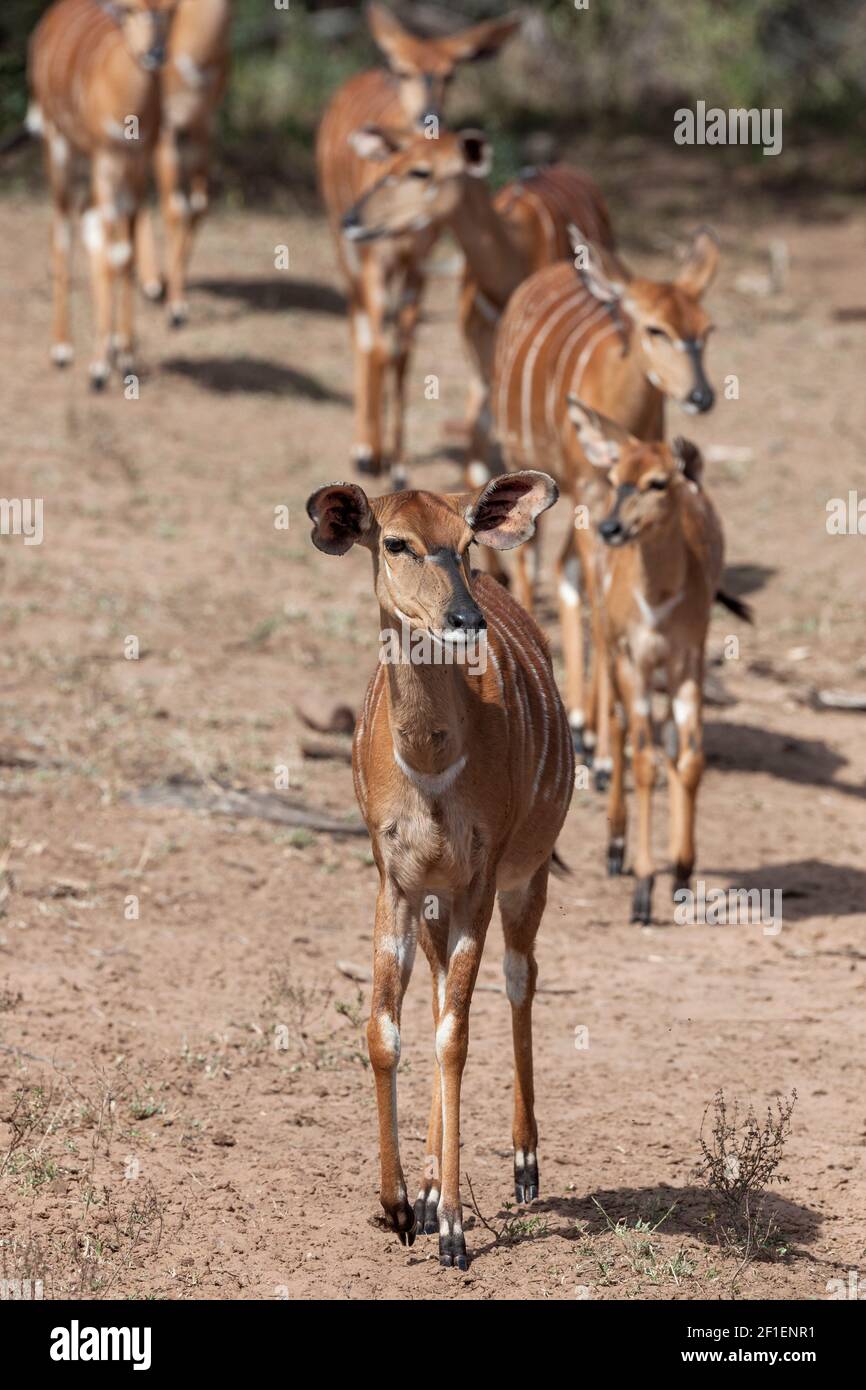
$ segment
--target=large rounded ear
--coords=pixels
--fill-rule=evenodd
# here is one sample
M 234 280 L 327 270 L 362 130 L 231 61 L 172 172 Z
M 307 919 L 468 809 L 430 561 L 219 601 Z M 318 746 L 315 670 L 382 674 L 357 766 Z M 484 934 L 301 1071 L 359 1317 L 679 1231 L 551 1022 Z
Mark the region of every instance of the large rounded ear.
M 584 284 L 591 294 L 602 303 L 612 305 L 621 298 L 627 286 L 627 280 L 624 268 L 616 259 L 586 238 L 580 229 L 573 223 L 567 228 L 574 256 L 574 265 Z
M 368 543 L 373 528 L 374 517 L 366 495 L 359 486 L 349 483 L 334 483 L 320 488 L 309 497 L 306 506 L 307 512 L 313 522 L 312 539 L 315 546 L 326 554 L 343 555 L 356 543 Z
M 480 490 L 463 513 L 464 517 L 479 543 L 498 549 L 511 549 L 526 541 L 535 533 L 535 518 L 555 503 L 559 495 L 558 487 L 552 478 L 544 473 L 530 470 L 497 475 Z
M 718 241 L 714 233 L 708 227 L 702 227 L 695 235 L 686 260 L 675 281 L 676 285 L 692 298 L 696 300 L 701 298 L 714 278 L 717 269 L 720 252 Z
M 704 462 L 699 449 L 694 443 L 682 437 L 675 437 L 670 446 L 675 463 L 679 471 L 690 481 L 700 487 L 702 481 Z
M 438 42 L 456 62 L 471 61 L 493 57 L 504 43 L 520 29 L 523 21 L 520 15 L 514 14 L 498 19 L 480 23 Z
M 600 468 L 610 468 L 618 462 L 623 448 L 628 444 L 637 442 L 626 429 L 590 407 L 573 394 L 569 394 L 567 400 L 569 417 L 576 429 L 581 446 L 589 463 Z
M 357 155 L 364 160 L 375 162 L 383 162 L 401 150 L 408 141 L 408 136 L 389 128 L 372 124 L 367 124 L 352 131 L 348 137 L 348 143 Z
M 414 37 L 402 25 L 394 14 L 383 5 L 371 0 L 366 7 L 366 16 L 368 27 L 375 42 L 384 55 L 390 60 L 398 61 L 403 55 L 403 45 L 415 43 Z
M 479 130 L 469 129 L 459 132 L 458 139 L 465 163 L 465 172 L 472 177 L 481 178 L 488 175 L 492 166 L 493 158 L 492 146 L 483 132 Z

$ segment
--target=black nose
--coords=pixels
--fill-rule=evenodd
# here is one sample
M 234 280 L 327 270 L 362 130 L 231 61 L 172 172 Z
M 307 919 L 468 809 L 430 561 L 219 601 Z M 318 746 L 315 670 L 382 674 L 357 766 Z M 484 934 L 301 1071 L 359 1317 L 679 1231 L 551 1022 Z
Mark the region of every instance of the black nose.
M 479 609 L 473 605 L 463 605 L 449 610 L 445 616 L 446 631 L 479 632 L 485 630 L 487 626 L 485 618 Z
M 604 540 L 608 541 L 622 535 L 622 526 L 619 520 L 614 517 L 608 517 L 599 524 L 599 533 Z
M 689 397 L 689 402 L 696 407 L 699 412 L 703 413 L 709 410 L 714 404 L 714 392 L 708 384 L 694 388 Z

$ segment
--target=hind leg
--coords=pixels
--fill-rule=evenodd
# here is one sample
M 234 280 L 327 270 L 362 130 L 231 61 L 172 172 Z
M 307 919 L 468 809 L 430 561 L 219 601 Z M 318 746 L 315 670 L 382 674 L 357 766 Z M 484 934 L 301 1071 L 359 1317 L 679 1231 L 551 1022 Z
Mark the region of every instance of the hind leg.
M 518 1203 L 530 1203 L 538 1197 L 537 1127 L 535 1122 L 532 1037 L 532 1006 L 536 987 L 537 967 L 534 955 L 534 943 L 546 902 L 549 861 L 547 861 L 526 884 L 517 889 L 499 892 L 499 903 L 505 942 L 504 968 L 507 994 L 511 1005 L 514 1058 L 514 1096 L 513 1129 L 515 1198 Z

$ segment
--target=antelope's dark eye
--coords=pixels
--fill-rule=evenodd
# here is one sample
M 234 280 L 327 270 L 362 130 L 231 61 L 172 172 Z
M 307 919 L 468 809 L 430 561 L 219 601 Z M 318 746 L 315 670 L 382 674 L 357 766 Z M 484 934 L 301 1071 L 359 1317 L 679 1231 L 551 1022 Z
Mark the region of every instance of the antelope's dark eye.
M 387 553 L 392 554 L 397 554 L 407 551 L 407 546 L 404 539 L 393 537 L 387 537 L 384 542 L 384 547 Z
M 431 170 L 426 168 L 416 167 L 409 170 L 410 177 L 420 179 L 427 179 L 431 177 Z
M 656 326 L 649 326 L 646 330 L 649 335 L 653 337 L 667 339 L 668 335 L 666 331 Z
M 661 491 L 666 489 L 668 485 L 668 478 L 655 477 L 649 480 L 648 488 Z

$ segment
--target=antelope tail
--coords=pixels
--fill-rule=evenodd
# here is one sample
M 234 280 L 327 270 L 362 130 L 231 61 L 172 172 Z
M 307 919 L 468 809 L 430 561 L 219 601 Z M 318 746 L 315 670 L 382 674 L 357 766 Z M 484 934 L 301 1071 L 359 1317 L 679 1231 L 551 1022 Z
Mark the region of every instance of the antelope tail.
M 754 619 L 752 606 L 719 589 L 715 595 L 715 600 L 728 610 L 749 624 L 754 624 Z
M 554 849 L 551 858 L 551 869 L 554 875 L 559 878 L 570 877 L 572 874 L 572 870 L 563 860 L 556 849 Z

